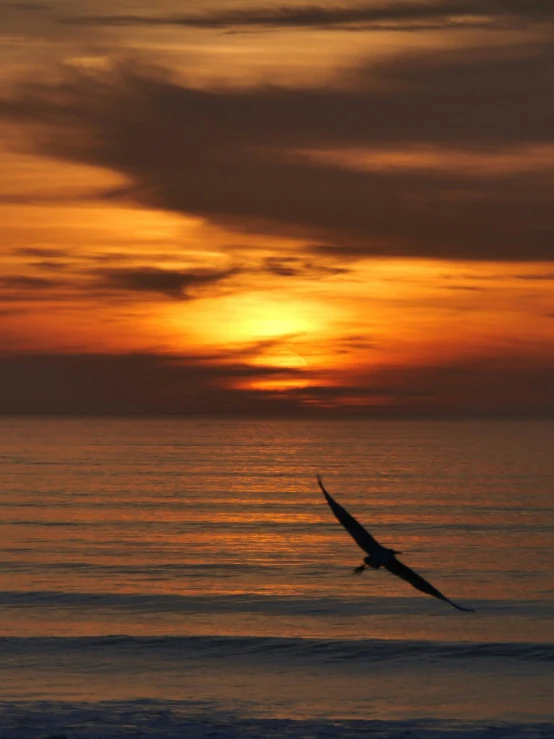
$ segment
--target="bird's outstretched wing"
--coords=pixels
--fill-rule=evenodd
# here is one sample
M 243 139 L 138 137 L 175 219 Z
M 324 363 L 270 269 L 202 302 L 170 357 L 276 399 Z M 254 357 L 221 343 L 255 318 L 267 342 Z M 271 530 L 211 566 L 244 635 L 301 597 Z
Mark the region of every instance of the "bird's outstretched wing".
M 422 577 L 407 566 L 402 563 L 394 556 L 391 562 L 385 566 L 388 571 L 411 584 L 415 588 L 424 593 L 431 595 L 448 603 L 458 610 L 463 611 L 473 612 L 474 609 L 462 607 L 458 605 L 445 596 Z
M 317 481 L 331 509 L 338 520 L 350 534 L 361 549 L 370 554 L 376 549 L 380 547 L 378 543 L 361 524 L 340 505 L 334 499 L 325 489 L 322 482 L 321 477 L 317 474 Z

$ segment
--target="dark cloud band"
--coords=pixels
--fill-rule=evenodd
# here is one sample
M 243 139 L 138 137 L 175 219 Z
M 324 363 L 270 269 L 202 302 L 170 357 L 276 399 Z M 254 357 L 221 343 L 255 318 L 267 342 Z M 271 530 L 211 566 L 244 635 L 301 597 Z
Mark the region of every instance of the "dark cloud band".
M 260 86 L 246 89 L 201 89 L 184 86 L 161 71 L 134 64 L 95 74 L 69 72 L 60 83 L 22 85 L 14 95 L 0 103 L 0 116 L 30 126 L 38 149 L 67 160 L 107 167 L 125 176 L 131 183 L 124 196 L 146 206 L 195 215 L 235 230 L 290 234 L 315 240 L 318 250 L 347 259 L 377 255 L 479 260 L 529 261 L 554 260 L 554 199 L 549 168 L 486 172 L 454 167 L 355 169 L 344 164 L 301 155 L 307 151 L 433 147 L 437 150 L 495 152 L 554 146 L 554 110 L 551 93 L 554 83 L 554 47 L 535 45 L 491 49 L 413 53 L 350 72 L 346 85 L 291 89 Z M 150 272 L 104 274 L 105 279 L 130 289 L 186 294 L 188 277 Z M 275 262 L 268 266 L 276 273 L 295 271 L 293 265 Z
M 199 270 L 185 271 L 145 267 L 141 268 L 118 268 L 99 270 L 97 274 L 99 287 L 112 288 L 132 292 L 159 293 L 170 298 L 185 299 L 190 297 L 189 292 L 195 288 L 216 284 L 235 274 L 237 270 L 233 269 L 218 271 Z
M 76 16 L 67 17 L 61 22 L 78 25 L 131 26 L 159 26 L 168 25 L 209 29 L 236 27 L 286 28 L 359 27 L 366 28 L 392 24 L 434 23 L 434 27 L 449 27 L 454 22 L 471 17 L 473 25 L 479 21 L 487 23 L 514 21 L 535 23 L 554 20 L 554 8 L 550 0 L 456 0 L 440 0 L 433 2 L 395 2 L 352 5 L 323 6 L 319 5 L 240 8 L 201 14 L 143 15 L 130 14 L 126 15 Z
M 89 354 L 20 353 L 0 352 L 0 414 L 120 414 L 222 415 L 321 414 L 395 416 L 511 416 L 518 415 L 551 417 L 554 412 L 554 377 L 551 356 L 521 358 L 514 355 L 479 357 L 422 366 L 384 366 L 330 385 L 310 384 L 306 371 L 248 364 L 243 358 L 231 354 L 215 356 L 134 354 Z M 305 387 L 272 392 L 236 387 L 235 380 L 255 381 L 286 377 L 306 379 Z

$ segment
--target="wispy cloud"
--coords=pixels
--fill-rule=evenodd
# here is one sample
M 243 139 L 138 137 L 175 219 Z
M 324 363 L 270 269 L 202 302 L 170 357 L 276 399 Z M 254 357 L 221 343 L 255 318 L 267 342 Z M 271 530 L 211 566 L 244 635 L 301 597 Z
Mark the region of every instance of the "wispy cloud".
M 281 277 L 316 277 L 331 276 L 337 274 L 345 273 L 347 269 L 324 262 L 321 258 L 309 260 L 304 258 L 272 256 L 268 257 L 264 260 L 264 270 L 274 275 Z
M 49 4 L 36 2 L 0 2 L 0 10 L 4 9 L 22 11 L 41 11 L 50 9 L 51 6 Z
M 15 255 L 27 257 L 48 258 L 58 258 L 63 259 L 68 255 L 68 251 L 64 249 L 52 247 L 16 247 L 11 251 Z
M 422 23 L 425 27 L 446 28 L 470 25 L 474 27 L 479 24 L 503 26 L 515 23 L 542 23 L 554 20 L 554 10 L 551 0 L 461 0 L 432 0 L 421 2 L 410 2 L 367 3 L 346 5 L 267 6 L 228 8 L 200 14 L 131 14 L 75 15 L 63 18 L 62 23 L 77 25 L 130 26 L 160 26 L 167 25 L 206 29 L 255 28 L 363 28 L 387 29 L 397 27 L 417 28 Z
M 27 308 L 11 307 L 4 307 L 0 306 L 0 316 L 9 317 L 17 315 L 22 315 L 27 312 Z
M 193 289 L 218 284 L 235 274 L 239 271 L 235 268 L 220 271 L 212 270 L 178 270 L 162 269 L 151 267 L 122 267 L 117 268 L 98 270 L 97 274 L 99 287 L 141 293 L 158 293 L 173 299 L 190 299 Z
M 55 281 L 42 277 L 37 277 L 25 275 L 12 275 L 4 277 L 0 277 L 0 289 L 4 288 L 9 290 L 13 289 L 16 290 L 20 289 L 25 290 L 42 290 L 51 288 L 57 285 Z
M 0 277 L 0 301 L 12 302 L 62 299 L 76 301 L 93 299 L 97 300 L 119 298 L 127 301 L 140 300 L 141 295 L 153 297 L 160 296 L 174 300 L 191 300 L 205 296 L 207 290 L 213 296 L 224 282 L 242 271 L 237 265 L 223 269 L 204 268 L 174 269 L 149 266 L 142 255 L 143 264 L 137 265 L 133 254 L 108 255 L 110 266 L 99 268 L 97 254 L 81 253 L 72 260 L 67 251 L 44 248 L 26 247 L 15 249 L 13 253 L 23 257 L 31 257 L 26 266 L 36 274 L 13 274 Z M 40 275 L 43 271 L 56 273 L 56 279 Z M 150 260 L 159 261 L 160 255 L 153 254 Z M 32 259 L 41 256 L 51 256 L 42 260 Z

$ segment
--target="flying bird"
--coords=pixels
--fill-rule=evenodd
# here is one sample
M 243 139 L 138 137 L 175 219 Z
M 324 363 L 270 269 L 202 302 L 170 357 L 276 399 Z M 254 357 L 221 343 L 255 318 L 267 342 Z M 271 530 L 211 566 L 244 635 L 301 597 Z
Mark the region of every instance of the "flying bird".
M 326 490 L 319 475 L 317 475 L 317 481 L 331 509 L 338 520 L 350 534 L 361 549 L 365 551 L 368 556 L 364 557 L 363 563 L 354 569 L 354 574 L 359 574 L 368 567 L 375 569 L 383 567 L 393 574 L 405 580 L 418 590 L 446 602 L 461 611 L 473 612 L 473 609 L 460 606 L 445 596 L 423 578 L 396 558 L 401 552 L 381 546 L 363 526 L 340 505 L 333 498 Z

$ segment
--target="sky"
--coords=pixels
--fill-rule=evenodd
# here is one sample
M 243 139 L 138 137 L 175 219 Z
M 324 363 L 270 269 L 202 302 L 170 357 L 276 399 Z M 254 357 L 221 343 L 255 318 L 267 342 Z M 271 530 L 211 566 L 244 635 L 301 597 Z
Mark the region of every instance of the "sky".
M 365 2 L 249 0 L 0 0 L 0 414 L 364 415 L 384 417 L 551 416 L 554 407 L 554 0 L 374 0 Z

